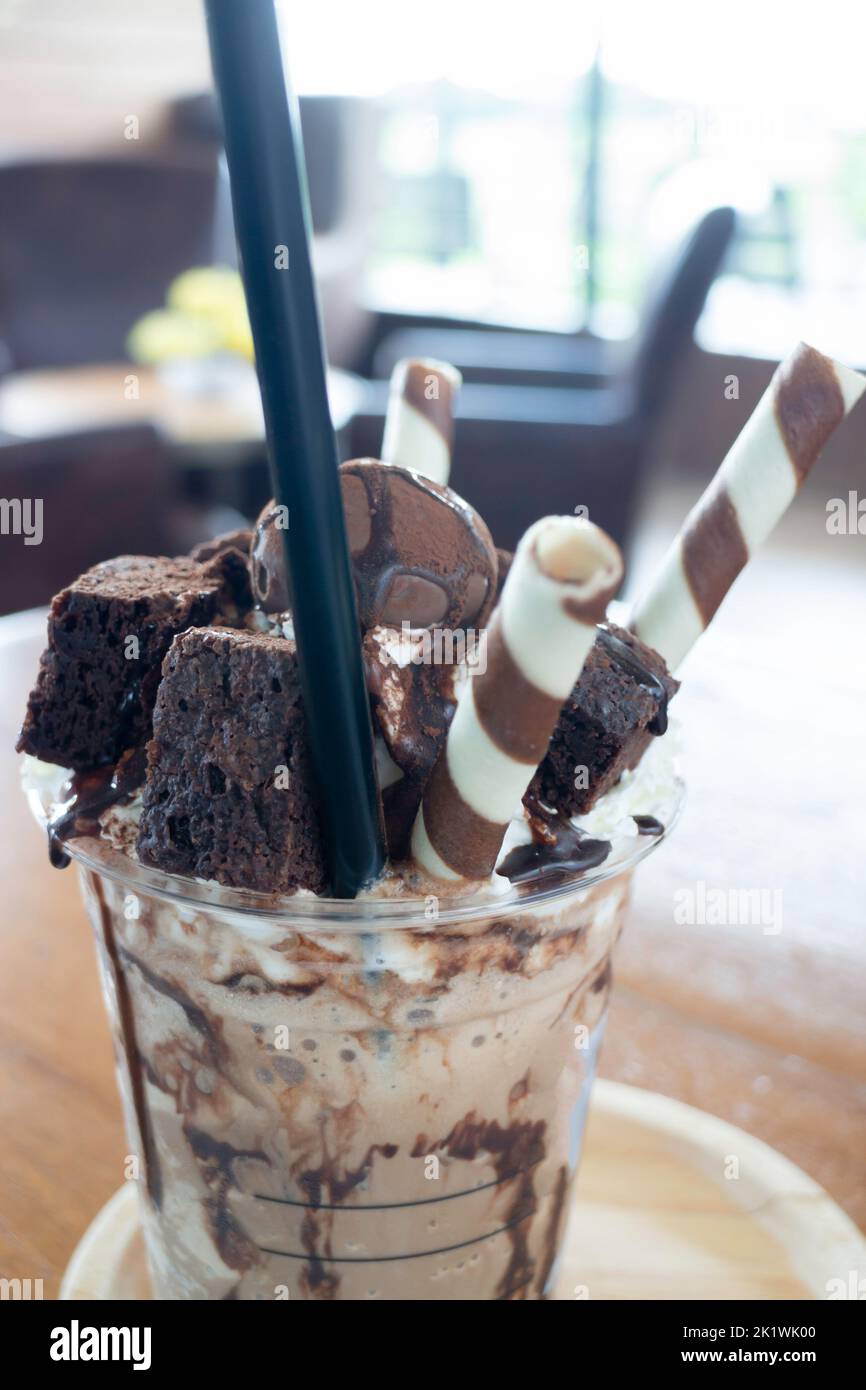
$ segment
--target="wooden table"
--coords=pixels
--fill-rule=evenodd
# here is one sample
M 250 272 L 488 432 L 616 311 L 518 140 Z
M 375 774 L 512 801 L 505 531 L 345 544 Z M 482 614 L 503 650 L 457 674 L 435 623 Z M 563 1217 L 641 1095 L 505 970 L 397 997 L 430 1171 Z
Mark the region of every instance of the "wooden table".
M 603 1074 L 660 1091 L 726 1118 L 773 1144 L 824 1185 L 861 1226 L 866 1225 L 866 1043 L 863 1026 L 866 961 L 864 843 L 866 836 L 866 743 L 862 731 L 866 671 L 863 537 L 826 537 L 822 512 L 803 510 L 753 566 L 685 668 L 686 683 L 675 704 L 685 731 L 689 804 L 675 838 L 645 865 L 639 879 L 632 922 L 618 954 L 618 982 L 603 1059 Z M 12 744 L 43 640 L 40 614 L 0 619 L 0 772 L 4 917 L 0 941 L 0 1276 L 43 1278 L 45 1297 L 55 1297 L 64 1265 L 87 1223 L 120 1182 L 125 1145 L 90 937 L 73 874 L 50 871 L 42 839 L 20 800 Z M 753 926 L 680 925 L 675 919 L 676 894 L 701 884 L 782 892 L 782 931 L 773 935 Z
M 219 363 L 204 377 L 194 364 L 178 364 L 161 371 L 128 362 L 13 372 L 0 381 L 0 432 L 26 439 L 105 426 L 152 422 L 159 426 L 171 441 L 192 451 L 200 447 L 207 467 L 236 449 L 263 441 L 264 429 L 259 393 L 253 369 L 240 361 Z M 334 429 L 341 432 L 362 404 L 363 385 L 360 379 L 338 369 L 328 368 L 328 390 Z

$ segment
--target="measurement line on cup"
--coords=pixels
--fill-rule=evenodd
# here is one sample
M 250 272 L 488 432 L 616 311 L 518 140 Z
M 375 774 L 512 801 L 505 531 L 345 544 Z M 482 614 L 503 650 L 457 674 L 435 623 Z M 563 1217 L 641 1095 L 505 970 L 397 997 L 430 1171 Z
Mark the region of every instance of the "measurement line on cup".
M 512 1222 L 506 1224 L 489 1233 L 446 1247 L 403 1254 L 372 1256 L 351 1256 L 335 1257 L 316 1254 L 315 1259 L 322 1263 L 370 1263 L 393 1262 L 440 1255 L 458 1250 L 496 1237 L 517 1227 L 534 1215 L 534 1211 L 528 1211 L 523 1216 Z M 258 1247 L 262 1253 L 307 1262 L 312 1258 L 309 1252 L 287 1252 L 265 1247 Z
M 374 1204 L 360 1204 L 348 1206 L 344 1203 L 317 1203 L 281 1198 L 265 1194 L 241 1194 L 257 1200 L 308 1210 L 330 1210 L 348 1212 L 391 1210 L 411 1208 L 454 1200 L 479 1193 L 505 1184 L 530 1171 L 541 1162 L 541 1158 L 534 1163 L 505 1176 L 473 1188 L 450 1194 L 412 1201 Z

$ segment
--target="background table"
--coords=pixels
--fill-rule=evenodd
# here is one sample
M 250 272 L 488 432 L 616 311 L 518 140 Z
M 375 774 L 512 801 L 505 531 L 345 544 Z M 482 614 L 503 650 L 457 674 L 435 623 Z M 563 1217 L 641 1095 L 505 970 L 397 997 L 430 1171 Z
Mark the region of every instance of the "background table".
M 634 913 L 617 959 L 617 986 L 601 1069 L 605 1075 L 660 1091 L 725 1117 L 776 1146 L 825 1186 L 861 1225 L 866 1225 L 866 1040 L 863 1025 L 866 954 L 864 867 L 866 748 L 862 725 L 866 685 L 864 537 L 828 537 L 822 505 L 799 508 L 743 580 L 685 668 L 686 681 L 674 707 L 683 726 L 689 802 L 675 838 L 646 864 L 636 883 Z M 17 789 L 17 760 L 11 749 L 43 640 L 44 614 L 0 618 L 0 857 L 3 873 L 3 924 L 0 945 L 0 1276 L 44 1278 L 46 1297 L 55 1297 L 64 1264 L 88 1222 L 121 1181 L 125 1144 L 91 942 L 73 871 L 54 872 Z M 782 891 L 782 930 L 776 935 L 753 926 L 677 925 L 676 893 L 699 885 Z
M 239 361 L 223 361 L 210 368 L 204 365 L 177 363 L 160 371 L 128 362 L 14 372 L 0 381 L 0 432 L 27 439 L 97 427 L 147 421 L 158 425 L 171 441 L 190 450 L 202 449 L 202 466 L 211 468 L 236 448 L 264 441 L 264 425 L 254 369 Z M 364 393 L 362 380 L 332 366 L 328 370 L 328 394 L 335 431 L 343 430 L 361 405 Z

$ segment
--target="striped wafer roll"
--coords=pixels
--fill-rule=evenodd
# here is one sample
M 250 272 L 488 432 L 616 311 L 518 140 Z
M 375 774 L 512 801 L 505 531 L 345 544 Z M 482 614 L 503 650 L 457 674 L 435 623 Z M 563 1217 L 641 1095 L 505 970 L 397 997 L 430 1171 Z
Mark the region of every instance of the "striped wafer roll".
M 383 461 L 411 469 L 442 485 L 447 485 L 450 472 L 456 397 L 462 383 L 461 373 L 450 364 L 432 359 L 404 359 L 396 364 L 392 374 L 382 448 Z
M 780 364 L 769 386 L 711 482 L 686 519 L 646 594 L 636 604 L 629 627 L 664 657 L 670 670 L 676 668 L 708 625 L 739 573 L 785 512 L 831 434 L 866 389 L 865 378 L 802 343 Z
M 595 628 L 622 579 L 622 559 L 616 544 L 592 523 L 572 517 L 548 517 L 534 524 L 521 541 L 487 633 L 486 668 L 473 676 L 457 707 L 444 748 L 431 775 L 413 831 L 412 851 L 415 861 L 431 876 L 444 880 L 484 879 L 492 872 L 508 825 L 547 747 L 564 702 L 572 690 L 595 639 Z

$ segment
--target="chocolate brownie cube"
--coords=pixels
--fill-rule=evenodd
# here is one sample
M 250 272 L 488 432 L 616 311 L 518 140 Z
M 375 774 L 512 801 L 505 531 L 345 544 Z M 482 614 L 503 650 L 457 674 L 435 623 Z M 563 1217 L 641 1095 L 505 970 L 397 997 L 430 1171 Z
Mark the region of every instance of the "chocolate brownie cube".
M 203 565 L 211 575 L 222 577 L 225 590 L 242 613 L 248 612 L 253 604 L 250 563 L 250 550 L 253 534 L 248 528 L 225 533 L 209 541 L 199 543 L 191 552 L 191 557 Z
M 600 631 L 579 679 L 564 706 L 547 751 L 523 800 L 530 810 L 540 802 L 569 816 L 588 811 L 627 769 L 636 767 L 653 737 L 664 733 L 667 726 L 667 704 L 679 688 L 679 682 L 671 676 L 662 657 L 628 631 L 607 623 Z M 587 768 L 586 776 L 577 776 L 580 768 Z
M 151 717 L 162 661 L 175 635 L 189 626 L 241 621 L 243 598 L 238 602 L 240 587 L 219 558 L 202 565 L 191 558 L 123 556 L 96 565 L 53 599 L 48 618 L 48 641 L 16 748 L 41 759 L 80 771 L 115 762 L 126 749 L 142 745 L 150 735 Z
M 248 528 L 242 528 L 223 533 L 211 539 L 200 542 L 190 552 L 192 558 L 202 563 L 209 561 L 222 555 L 228 551 L 237 550 L 245 559 L 249 557 L 254 532 Z
M 282 893 L 305 887 L 319 893 L 327 890 L 326 858 L 310 770 L 295 643 L 267 634 L 214 628 L 189 630 L 176 639 L 166 657 L 155 707 L 138 843 L 139 859 L 167 871 L 212 880 L 234 887 Z

